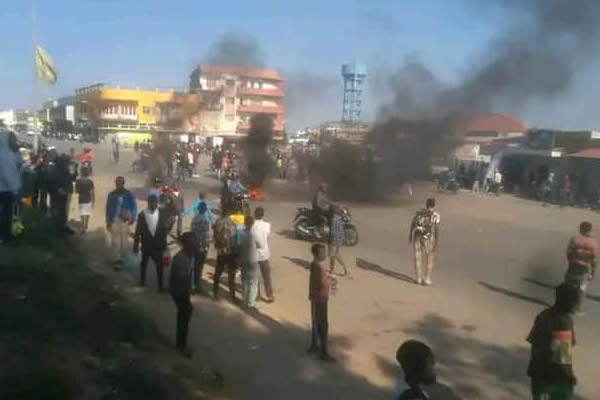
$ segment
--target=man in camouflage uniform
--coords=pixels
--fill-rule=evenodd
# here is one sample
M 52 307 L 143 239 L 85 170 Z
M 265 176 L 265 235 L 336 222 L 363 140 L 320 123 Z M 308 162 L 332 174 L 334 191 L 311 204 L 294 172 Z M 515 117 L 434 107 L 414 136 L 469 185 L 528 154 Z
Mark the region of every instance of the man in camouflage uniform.
M 412 221 L 409 234 L 409 243 L 413 244 L 415 260 L 415 264 L 416 280 L 419 285 L 432 285 L 432 279 L 431 281 L 435 253 L 439 239 L 440 214 L 435 209 L 435 199 L 429 198 L 426 202 L 426 208 L 418 211 L 415 215 Z M 426 269 L 424 277 L 423 275 L 423 263 Z

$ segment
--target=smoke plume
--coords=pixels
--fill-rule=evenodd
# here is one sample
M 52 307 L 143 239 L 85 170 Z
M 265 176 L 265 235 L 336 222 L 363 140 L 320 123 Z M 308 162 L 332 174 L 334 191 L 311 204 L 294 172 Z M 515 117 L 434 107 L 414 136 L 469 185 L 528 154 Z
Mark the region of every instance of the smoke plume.
M 504 12 L 508 20 L 515 22 L 490 41 L 478 59 L 457 84 L 448 84 L 439 79 L 428 67 L 412 56 L 390 76 L 387 83 L 393 93 L 392 100 L 378 109 L 376 124 L 365 141 L 375 153 L 367 158 L 358 149 L 351 156 L 334 151 L 327 154 L 333 165 L 343 164 L 336 169 L 346 171 L 341 175 L 331 167 L 327 174 L 332 185 L 340 181 L 340 177 L 352 176 L 354 180 L 351 184 L 363 191 L 368 186 L 377 198 L 391 194 L 400 183 L 426 175 L 433 157 L 442 156 L 461 142 L 455 135 L 455 125 L 460 119 L 484 112 L 502 112 L 518 114 L 532 102 L 557 102 L 572 87 L 576 77 L 592 63 L 600 47 L 600 2 L 593 0 L 570 1 L 566 0 L 498 0 L 492 3 L 473 2 L 473 6 L 478 12 L 478 16 L 490 13 Z M 370 171 L 362 181 L 356 181 L 365 174 L 364 170 Z M 348 153 L 348 148 L 333 147 Z
M 247 177 L 249 185 L 256 188 L 262 187 L 271 170 L 272 165 L 272 161 L 267 151 L 272 139 L 274 122 L 272 118 L 266 115 L 259 114 L 252 117 L 250 121 L 250 128 L 244 143 L 244 148 L 248 166 L 248 175 Z
M 206 56 L 206 62 L 221 65 L 252 67 L 260 68 L 264 66 L 263 56 L 258 41 L 252 37 L 232 32 L 228 32 L 224 34 L 210 47 Z

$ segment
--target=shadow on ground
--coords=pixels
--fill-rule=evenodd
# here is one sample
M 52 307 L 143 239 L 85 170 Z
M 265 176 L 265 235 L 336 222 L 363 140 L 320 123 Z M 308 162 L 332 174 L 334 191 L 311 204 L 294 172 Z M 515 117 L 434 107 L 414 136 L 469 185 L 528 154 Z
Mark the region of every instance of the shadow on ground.
M 194 349 L 195 358 L 192 362 L 195 367 L 202 368 L 208 365 L 224 372 L 225 391 L 235 399 L 272 399 L 284 397 L 288 400 L 323 399 L 365 399 L 382 400 L 392 398 L 391 390 L 374 385 L 365 378 L 350 371 L 347 366 L 349 357 L 354 347 L 351 339 L 343 335 L 333 335 L 330 339 L 331 352 L 338 359 L 337 363 L 323 363 L 314 357 L 307 355 L 306 350 L 310 343 L 309 325 L 297 325 L 277 320 L 265 313 L 247 313 L 226 300 L 215 301 L 210 297 L 199 296 L 193 298 L 194 310 L 190 327 L 190 344 Z M 121 282 L 120 286 L 130 300 L 139 305 L 159 326 L 162 333 L 167 335 L 171 342 L 175 327 L 175 308 L 170 296 L 152 291 L 136 292 L 125 290 L 136 281 L 136 276 L 126 272 L 114 273 L 107 269 L 107 273 Z M 102 254 L 106 252 L 104 232 L 99 230 L 88 234 L 86 245 L 91 258 L 102 259 Z M 307 260 L 288 258 L 304 268 L 311 264 Z M 148 275 L 148 286 L 152 288 L 154 274 Z M 306 313 L 310 314 L 308 302 Z M 205 268 L 212 269 L 208 264 Z
M 543 300 L 530 296 L 526 295 L 503 288 L 495 286 L 485 282 L 479 282 L 479 286 L 480 285 L 494 292 L 502 294 L 513 298 L 531 303 L 542 306 L 549 306 L 552 305 Z
M 302 259 L 295 257 L 283 256 L 282 258 L 287 260 L 298 266 L 299 266 L 307 270 L 309 270 L 311 265 L 311 262 L 307 260 Z
M 361 269 L 369 271 L 374 272 L 406 282 L 416 284 L 416 280 L 413 278 L 398 272 L 386 269 L 379 265 L 365 260 L 361 258 L 356 258 L 356 266 Z

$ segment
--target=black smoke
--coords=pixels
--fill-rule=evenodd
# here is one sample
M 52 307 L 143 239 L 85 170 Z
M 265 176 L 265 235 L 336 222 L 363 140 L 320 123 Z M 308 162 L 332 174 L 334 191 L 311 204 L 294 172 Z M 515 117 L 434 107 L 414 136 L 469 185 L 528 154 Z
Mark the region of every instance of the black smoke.
M 487 44 L 477 59 L 457 83 L 449 84 L 438 78 L 432 69 L 412 56 L 385 80 L 387 89 L 392 91 L 392 100 L 379 108 L 375 125 L 365 140 L 361 151 L 336 144 L 325 155 L 331 161 L 323 174 L 335 188 L 337 182 L 344 182 L 346 197 L 365 198 L 364 190 L 371 190 L 370 197 L 379 198 L 389 196 L 400 184 L 426 175 L 434 158 L 443 157 L 462 141 L 455 133 L 456 122 L 477 114 L 492 112 L 503 112 L 519 116 L 532 103 L 555 103 L 561 101 L 582 72 L 593 63 L 600 46 L 600 0 L 497 0 L 493 2 L 467 1 L 479 17 L 500 13 L 512 22 Z M 359 189 L 351 192 L 350 187 Z
M 260 48 L 259 42 L 253 37 L 233 32 L 226 32 L 214 43 L 210 47 L 205 58 L 206 62 L 214 64 L 232 66 L 254 67 L 259 68 L 264 67 L 264 57 Z
M 267 151 L 272 140 L 274 123 L 273 119 L 267 115 L 257 114 L 250 119 L 250 128 L 247 136 L 244 142 L 244 149 L 248 167 L 248 171 L 247 180 L 250 187 L 261 188 L 271 171 L 273 162 Z

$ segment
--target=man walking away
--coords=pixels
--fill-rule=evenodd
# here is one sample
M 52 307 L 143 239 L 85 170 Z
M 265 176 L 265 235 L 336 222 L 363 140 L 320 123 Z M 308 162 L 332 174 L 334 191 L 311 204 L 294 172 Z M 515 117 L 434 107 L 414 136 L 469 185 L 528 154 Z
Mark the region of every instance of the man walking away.
M 429 198 L 426 202 L 426 208 L 418 211 L 412 221 L 409 234 L 409 243 L 413 243 L 415 262 L 416 281 L 420 285 L 432 285 L 432 274 L 434 263 L 435 252 L 439 241 L 439 235 L 440 215 L 435 209 L 435 199 Z M 425 277 L 423 280 L 423 263 L 426 267 Z
M 242 273 L 243 305 L 250 311 L 257 311 L 256 302 L 258 291 L 258 259 L 256 237 L 252 233 L 252 228 L 254 224 L 254 218 L 251 216 L 245 216 L 245 229 L 242 240 L 240 259 Z
M 309 353 L 313 353 L 320 352 L 320 358 L 324 361 L 333 362 L 336 360 L 328 353 L 328 301 L 331 279 L 326 269 L 322 264 L 326 258 L 326 250 L 323 244 L 317 243 L 312 245 L 311 250 L 313 257 L 313 261 L 310 268 L 309 289 L 309 299 L 311 303 L 312 335 L 311 345 L 308 350 Z
M 147 208 L 141 211 L 138 215 L 134 237 L 133 253 L 138 254 L 141 245 L 142 255 L 140 269 L 140 286 L 144 288 L 148 261 L 151 258 L 156 267 L 157 272 L 158 290 L 159 292 L 163 290 L 163 271 L 164 265 L 163 256 L 167 246 L 167 226 L 164 215 L 158 207 L 158 198 L 154 195 L 149 195 L 147 202 Z
M 211 224 L 213 223 L 212 215 L 212 211 L 210 203 L 206 199 L 206 195 L 204 192 L 200 192 L 198 198 L 194 199 L 188 208 L 181 212 L 180 217 L 183 218 L 191 214 L 198 215 L 199 210 L 198 206 L 202 203 L 206 205 L 204 213 L 206 217 L 207 217 Z
M 56 166 L 50 180 L 51 213 L 55 222 L 57 231 L 61 234 L 64 233 L 74 233 L 67 226 L 69 211 L 69 199 L 73 192 L 73 186 L 74 176 L 70 167 L 70 157 L 62 153 L 56 160 Z
M 426 400 L 430 398 L 428 394 L 423 388 L 423 386 L 428 386 L 436 383 L 436 376 L 434 368 L 434 356 L 432 350 L 425 344 L 419 341 L 413 340 L 408 340 L 401 345 L 397 351 L 396 358 L 402 369 L 404 374 L 404 379 L 397 384 L 396 390 L 397 400 Z
M 181 236 L 182 248 L 174 257 L 172 263 L 169 280 L 169 284 L 171 295 L 175 303 L 177 310 L 176 335 L 176 347 L 181 354 L 187 358 L 192 358 L 192 352 L 187 343 L 189 324 L 193 308 L 191 302 L 192 270 L 192 261 L 195 251 L 196 239 L 192 232 L 186 232 Z
M 76 181 L 75 190 L 78 195 L 79 211 L 82 227 L 82 232 L 86 232 L 88 230 L 91 211 L 95 202 L 95 198 L 94 183 L 90 177 L 90 170 L 86 167 L 82 167 L 81 172 L 81 178 Z
M 592 228 L 592 224 L 586 221 L 581 223 L 579 228 L 580 235 L 573 237 L 570 241 L 567 250 L 568 269 L 565 278 L 566 283 L 578 289 L 578 300 L 576 310 L 579 314 L 583 313 L 582 308 L 588 283 L 593 279 L 596 269 L 595 257 L 597 253 L 598 247 L 596 240 L 591 237 Z
M 536 318 L 527 340 L 531 345 L 531 352 L 530 361 L 527 373 L 531 380 L 531 389 L 534 400 L 559 399 L 571 399 L 573 395 L 573 389 L 577 381 L 573 371 L 572 348 L 575 344 L 573 313 L 578 298 L 577 289 L 567 284 L 562 284 L 556 288 L 555 304 L 540 313 Z
M 234 223 L 227 214 L 223 214 L 215 223 L 214 228 L 214 243 L 217 254 L 216 264 L 214 273 L 213 294 L 215 299 L 219 299 L 219 293 L 218 291 L 220 278 L 226 267 L 228 271 L 228 278 L 230 295 L 233 301 L 235 298 L 235 272 L 231 265 L 234 261 L 234 242 L 236 227 Z
M 18 194 L 21 190 L 22 184 L 20 171 L 21 165 L 21 155 L 18 149 L 17 137 L 13 132 L 0 130 L 0 242 L 9 242 L 12 238 L 11 228 L 13 209 L 18 200 Z
M 200 294 L 204 293 L 202 286 L 202 273 L 205 261 L 208 253 L 210 241 L 211 225 L 210 219 L 207 216 L 207 204 L 201 201 L 198 205 L 197 215 L 193 219 L 191 225 L 191 230 L 194 234 L 197 242 L 196 244 L 194 258 L 194 289 L 195 293 Z
M 331 205 L 331 215 L 332 213 L 331 223 L 329 245 L 330 273 L 334 273 L 335 264 L 336 260 L 343 267 L 343 276 L 348 275 L 348 270 L 340 254 L 340 250 L 343 245 L 345 236 L 344 225 L 339 207 L 335 205 Z
M 268 241 L 271 231 L 271 224 L 263 220 L 265 212 L 263 207 L 258 206 L 255 210 L 255 220 L 252 229 L 252 233 L 255 237 L 257 245 L 258 264 L 262 275 L 266 296 L 266 301 L 271 304 L 274 300 L 274 296 L 272 282 L 270 260 L 270 250 Z
M 125 180 L 122 176 L 118 176 L 115 181 L 116 189 L 109 193 L 106 204 L 106 227 L 111 236 L 112 262 L 116 270 L 119 270 L 128 248 L 129 230 L 129 226 L 135 222 L 137 214 L 137 207 L 135 197 L 129 190 L 125 189 Z

